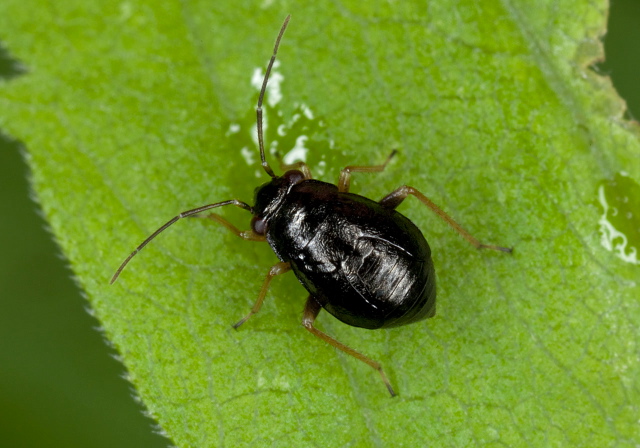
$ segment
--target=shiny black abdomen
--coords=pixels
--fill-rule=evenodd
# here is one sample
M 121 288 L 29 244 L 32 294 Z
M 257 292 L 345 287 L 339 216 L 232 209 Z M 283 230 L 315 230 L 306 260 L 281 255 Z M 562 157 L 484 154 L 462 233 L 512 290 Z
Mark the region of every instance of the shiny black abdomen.
M 270 221 L 267 230 L 267 239 L 278 257 L 284 262 L 289 262 L 299 280 L 324 308 L 340 320 L 350 325 L 372 329 L 408 324 L 435 315 L 435 277 L 430 248 L 420 230 L 408 219 L 396 211 L 383 207 L 379 203 L 355 194 L 339 192 L 335 185 L 314 180 L 306 180 L 293 186 Z

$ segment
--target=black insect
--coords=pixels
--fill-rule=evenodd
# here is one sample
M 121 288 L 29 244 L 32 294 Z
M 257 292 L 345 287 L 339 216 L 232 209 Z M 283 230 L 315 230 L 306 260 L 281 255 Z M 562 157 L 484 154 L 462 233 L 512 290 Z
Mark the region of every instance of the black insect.
M 277 177 L 265 159 L 262 119 L 262 105 L 268 80 L 281 39 L 289 21 L 289 15 L 282 24 L 263 82 L 256 109 L 258 138 L 262 166 L 272 180 L 257 188 L 254 207 L 235 199 L 207 205 L 180 213 L 153 233 L 133 251 L 117 270 L 110 282 L 115 282 L 127 263 L 156 236 L 180 219 L 194 216 L 211 209 L 232 204 L 252 213 L 251 230 L 241 231 L 220 216 L 213 213 L 206 216 L 224 226 L 241 238 L 253 241 L 267 241 L 281 261 L 270 268 L 257 299 L 250 312 L 233 326 L 237 328 L 260 309 L 272 278 L 292 270 L 309 293 L 303 313 L 303 325 L 310 332 L 337 348 L 371 366 L 379 372 L 391 395 L 395 393 L 380 364 L 316 329 L 313 324 L 320 311 L 324 309 L 346 324 L 369 329 L 385 328 L 409 324 L 435 315 L 436 282 L 430 247 L 419 229 L 407 218 L 394 209 L 409 195 L 414 195 L 478 249 L 491 249 L 510 253 L 512 249 L 480 243 L 422 193 L 409 186 L 401 186 L 378 202 L 349 192 L 351 172 L 381 172 L 396 152 L 391 153 L 384 164 L 373 166 L 348 166 L 341 171 L 338 185 L 314 180 L 307 165 L 303 162 L 281 167 L 289 171 Z

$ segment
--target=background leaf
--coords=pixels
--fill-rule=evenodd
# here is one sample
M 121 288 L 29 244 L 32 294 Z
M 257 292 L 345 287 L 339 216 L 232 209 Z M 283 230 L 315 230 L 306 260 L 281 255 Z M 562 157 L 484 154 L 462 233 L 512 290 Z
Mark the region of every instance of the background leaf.
M 358 5 L 270 6 L 189 4 L 66 4 L 40 11 L 47 40 L 15 30 L 28 24 L 29 10 L 5 5 L 16 39 L 6 39 L 15 55 L 31 54 L 30 74 L 3 88 L 1 127 L 24 140 L 31 154 L 35 186 L 48 219 L 113 342 L 117 346 L 146 405 L 178 445 L 297 444 L 471 444 L 632 443 L 637 434 L 637 266 L 620 260 L 600 246 L 598 189 L 624 170 L 634 182 L 639 178 L 637 130 L 621 121 L 622 107 L 605 80 L 586 69 L 599 54 L 598 37 L 604 25 L 605 4 L 555 3 L 446 4 Z M 379 161 L 395 146 L 402 154 L 381 176 L 359 176 L 353 190 L 377 198 L 403 182 L 421 188 L 482 240 L 516 246 L 515 257 L 478 253 L 415 203 L 402 208 L 425 232 L 433 246 L 439 277 L 439 315 L 435 319 L 405 328 L 376 332 L 347 328 L 325 315 L 319 323 L 325 330 L 384 363 L 402 396 L 390 401 L 374 372 L 315 340 L 298 326 L 304 293 L 293 278 L 277 279 L 263 311 L 237 332 L 228 327 L 250 307 L 266 269 L 275 259 L 267 247 L 248 244 L 202 222 L 181 223 L 137 258 L 116 287 L 105 287 L 112 268 L 147 234 L 179 210 L 234 196 L 248 200 L 259 180 L 227 130 L 237 122 L 249 141 L 245 122 L 257 95 L 249 83 L 252 73 L 265 62 L 282 19 L 291 10 L 295 15 L 280 52 L 283 100 L 278 105 L 286 122 L 303 103 L 315 113 L 314 140 L 323 150 L 309 149 L 308 162 L 326 180 L 335 180 L 342 165 Z M 231 210 L 224 213 L 238 224 L 248 218 Z

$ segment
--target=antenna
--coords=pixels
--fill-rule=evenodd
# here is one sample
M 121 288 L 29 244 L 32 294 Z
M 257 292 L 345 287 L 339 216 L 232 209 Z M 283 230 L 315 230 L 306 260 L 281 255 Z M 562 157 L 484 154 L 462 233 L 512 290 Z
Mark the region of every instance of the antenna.
M 180 219 L 196 215 L 204 211 L 223 206 L 230 205 L 234 205 L 253 213 L 252 207 L 245 203 L 237 200 L 229 200 L 199 207 L 195 209 L 184 211 L 167 222 L 154 232 L 137 247 L 121 264 L 111 279 L 110 283 L 113 284 L 118 278 L 123 270 L 134 256 L 138 253 L 157 236 Z M 262 108 L 263 101 L 270 73 L 274 63 L 280 42 L 290 19 L 288 14 L 281 28 L 275 43 L 274 50 L 268 65 L 260 93 L 256 110 L 257 116 L 257 123 L 258 139 L 262 165 L 266 172 L 273 178 L 277 177 L 266 161 L 264 148 Z
M 170 220 L 154 232 L 137 247 L 123 262 L 119 267 L 111 279 L 109 284 L 113 284 L 118 278 L 120 274 L 132 258 L 138 253 L 150 242 L 163 231 L 180 219 L 195 215 L 204 211 L 223 206 L 230 205 L 234 205 L 249 211 L 253 213 L 253 209 L 246 203 L 236 200 L 229 200 L 227 201 L 210 204 L 186 211 L 181 213 Z
M 257 118 L 257 128 L 259 148 L 260 149 L 261 163 L 265 171 L 273 178 L 277 177 L 266 160 L 265 156 L 263 132 L 263 117 L 262 104 L 271 70 L 276 58 L 277 53 L 280 42 L 290 19 L 290 14 L 285 19 L 277 38 L 275 44 L 272 56 L 268 64 L 261 90 L 256 110 Z

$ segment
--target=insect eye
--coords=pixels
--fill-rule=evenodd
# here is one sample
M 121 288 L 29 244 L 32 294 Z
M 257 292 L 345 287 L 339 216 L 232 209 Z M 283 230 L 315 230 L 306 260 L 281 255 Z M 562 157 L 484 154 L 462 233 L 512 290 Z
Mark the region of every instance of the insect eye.
M 305 178 L 304 174 L 300 171 L 296 170 L 290 170 L 285 173 L 282 177 L 286 180 L 287 184 L 292 185 L 302 182 Z
M 259 235 L 265 235 L 266 231 L 266 225 L 264 219 L 260 217 L 256 216 L 255 215 L 252 219 L 251 223 L 251 227 L 254 233 L 258 234 Z

